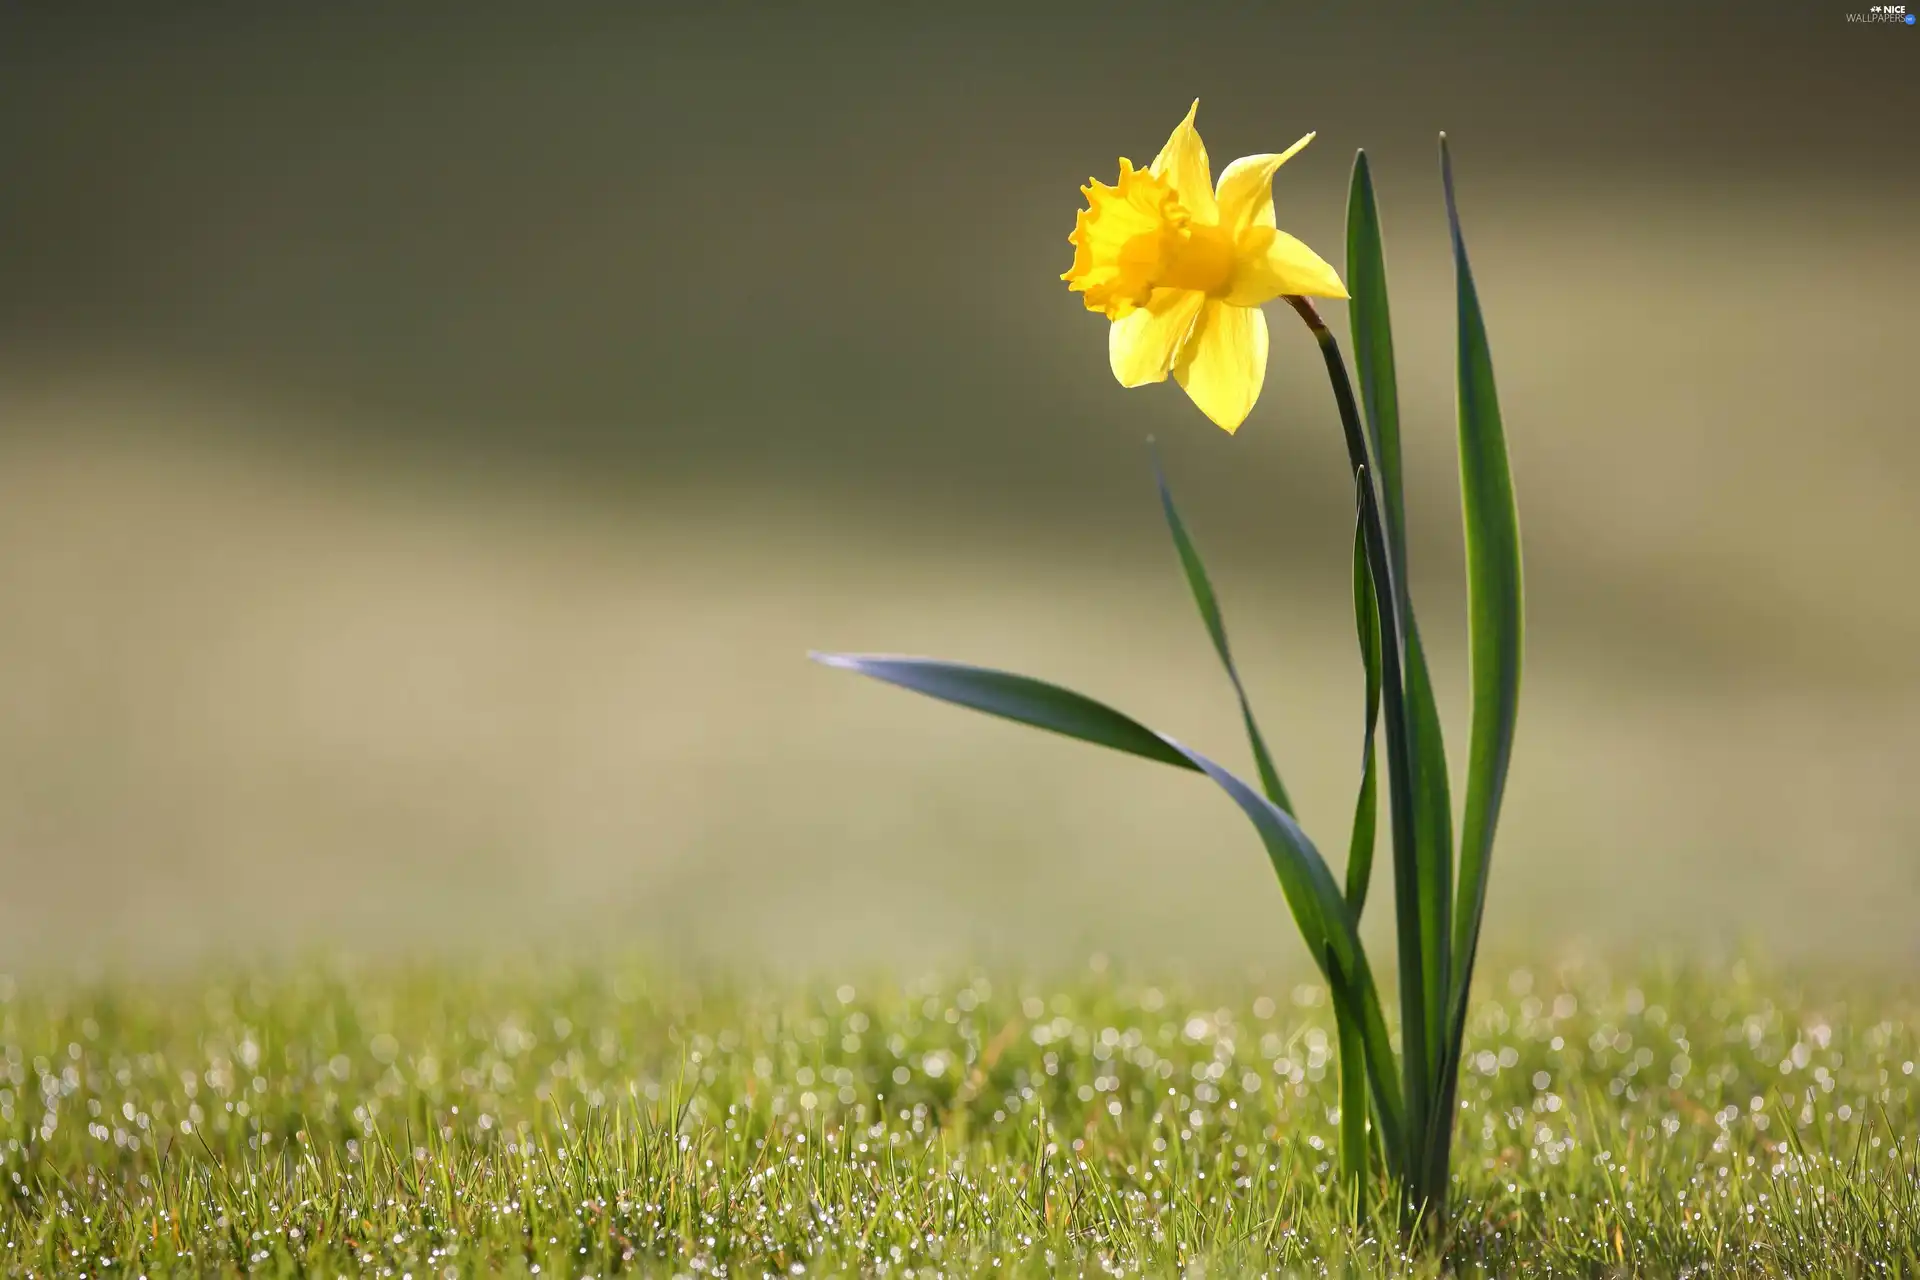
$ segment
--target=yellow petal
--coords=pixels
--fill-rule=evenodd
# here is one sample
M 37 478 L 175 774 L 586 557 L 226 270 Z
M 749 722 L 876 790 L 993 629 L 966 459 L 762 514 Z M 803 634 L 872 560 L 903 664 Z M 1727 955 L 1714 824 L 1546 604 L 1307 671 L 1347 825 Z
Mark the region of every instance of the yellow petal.
M 1149 172 L 1167 181 L 1187 211 L 1198 221 L 1209 223 L 1217 221 L 1216 207 L 1208 158 L 1202 141 L 1194 125 L 1198 102 L 1196 98 L 1183 122 L 1175 128 L 1168 141 L 1149 167 Z
M 1273 228 L 1255 225 L 1244 230 L 1236 247 L 1234 276 L 1224 301 L 1235 306 L 1255 306 L 1283 295 L 1343 298 L 1349 296 L 1335 269 L 1300 240 Z
M 1235 160 L 1222 172 L 1216 194 L 1219 225 L 1236 238 L 1247 227 L 1256 225 L 1275 226 L 1271 187 L 1273 175 L 1278 168 L 1307 145 L 1316 136 L 1310 132 L 1282 153 L 1253 155 Z
M 1174 376 L 1200 410 L 1229 433 L 1235 432 L 1251 410 L 1263 386 L 1268 350 L 1268 332 L 1263 313 L 1255 308 L 1236 307 L 1211 299 L 1201 312 L 1173 367 Z
M 1112 323 L 1109 336 L 1110 365 L 1121 386 L 1130 388 L 1165 380 L 1205 298 L 1203 293 L 1184 289 L 1162 288 L 1154 290 L 1147 303 Z

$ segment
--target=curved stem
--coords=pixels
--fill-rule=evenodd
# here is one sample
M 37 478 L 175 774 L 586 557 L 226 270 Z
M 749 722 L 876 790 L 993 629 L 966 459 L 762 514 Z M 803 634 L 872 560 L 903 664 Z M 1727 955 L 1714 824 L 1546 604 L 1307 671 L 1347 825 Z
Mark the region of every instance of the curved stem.
M 1301 316 L 1321 350 L 1342 424 L 1355 483 L 1361 490 L 1362 537 L 1373 581 L 1380 630 L 1391 828 L 1394 853 L 1398 955 L 1400 983 L 1403 1089 L 1411 1138 L 1404 1184 L 1414 1210 L 1424 1216 L 1441 1214 L 1446 1181 L 1432 1186 L 1430 1154 L 1423 1139 L 1429 1132 L 1428 1111 L 1435 1095 L 1426 1077 L 1430 1051 L 1425 993 L 1419 867 L 1415 836 L 1405 689 L 1405 621 L 1381 503 L 1360 411 L 1339 344 L 1308 298 L 1288 295 L 1284 300 Z

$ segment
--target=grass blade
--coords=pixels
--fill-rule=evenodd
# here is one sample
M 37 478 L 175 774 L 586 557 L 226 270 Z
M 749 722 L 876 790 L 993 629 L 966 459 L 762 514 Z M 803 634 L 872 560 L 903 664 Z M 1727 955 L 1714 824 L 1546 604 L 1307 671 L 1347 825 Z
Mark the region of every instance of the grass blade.
M 1473 707 L 1461 840 L 1460 907 L 1454 946 L 1456 974 L 1451 1002 L 1450 1052 L 1457 1058 L 1485 904 L 1491 850 L 1509 767 L 1516 721 L 1523 647 L 1523 591 L 1519 524 L 1486 330 L 1458 218 L 1449 152 L 1442 134 L 1441 155 L 1444 191 L 1455 261 L 1458 315 L 1458 446 L 1467 565 L 1470 667 Z
M 1367 157 L 1357 153 L 1348 195 L 1347 270 L 1357 382 L 1365 412 L 1367 438 L 1376 467 L 1404 648 L 1407 736 L 1421 928 L 1421 969 L 1430 1071 L 1441 1069 L 1450 987 L 1454 855 L 1450 793 L 1443 734 L 1425 653 L 1410 596 L 1397 384 L 1381 221 Z
M 1375 984 L 1350 911 L 1325 861 L 1291 815 L 1219 764 L 1105 705 L 1060 686 L 1008 672 L 926 658 L 813 653 L 813 660 L 959 705 L 1208 775 L 1236 803 L 1258 832 L 1305 943 L 1329 981 L 1344 981 L 1369 1064 L 1382 1139 L 1398 1165 L 1404 1163 L 1402 1096 L 1391 1070 L 1393 1055 Z
M 1186 578 L 1217 655 L 1228 676 L 1237 699 L 1258 773 L 1267 797 L 1277 806 L 1292 815 L 1294 808 L 1283 785 L 1259 730 L 1244 688 L 1231 654 L 1223 617 L 1204 565 L 1179 514 L 1156 451 L 1153 466 L 1163 511 Z

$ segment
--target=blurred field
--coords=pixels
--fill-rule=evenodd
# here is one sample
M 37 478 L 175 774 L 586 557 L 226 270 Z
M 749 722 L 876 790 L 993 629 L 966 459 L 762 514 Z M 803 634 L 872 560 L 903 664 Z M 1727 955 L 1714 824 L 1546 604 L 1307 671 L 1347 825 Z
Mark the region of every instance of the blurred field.
M 1912 346 L 1920 190 L 1897 156 L 1920 93 L 1905 47 L 1793 5 L 1348 15 L 1220 8 L 1170 21 L 1098 10 L 604 13 L 570 22 L 474 5 L 460 24 L 362 7 L 94 24 L 56 12 L 0 14 L 0 143 L 14 169 L 0 196 L 0 959 L 9 967 L 319 945 L 384 950 L 599 940 L 788 966 L 985 955 L 1049 962 L 1101 950 L 1193 965 L 1299 960 L 1265 861 L 1227 807 L 1195 781 L 869 688 L 806 663 L 808 648 L 913 650 L 1016 667 L 1076 685 L 1235 761 L 1238 729 L 1156 520 L 1140 441 L 1156 434 L 1223 593 L 1242 660 L 1310 833 L 1338 849 L 1356 762 L 1359 691 L 1345 610 L 1349 494 L 1314 352 L 1278 323 L 1266 398 L 1237 439 L 1212 431 L 1171 388 L 1124 394 L 1110 383 L 1101 328 L 1059 286 L 1077 181 L 1152 151 L 1197 91 L 1215 163 L 1321 129 L 1281 182 L 1282 222 L 1336 259 L 1351 149 L 1367 144 L 1382 182 L 1409 436 L 1416 581 L 1455 743 L 1464 736 L 1457 522 L 1451 495 L 1450 287 L 1430 139 L 1448 127 L 1496 356 L 1527 540 L 1530 662 L 1489 928 L 1497 946 L 1763 943 L 1774 951 L 1903 963 L 1920 955 L 1920 693 Z
M 587 935 L 732 957 L 804 963 L 987 953 L 1063 958 L 1095 947 L 1193 961 L 1295 957 L 1269 870 L 1227 806 L 1192 779 L 895 695 L 811 666 L 804 651 L 829 646 L 939 652 L 1060 677 L 1237 760 L 1237 730 L 1143 486 L 1136 525 L 1101 545 L 1000 528 L 951 546 L 820 516 L 804 494 L 681 494 L 640 504 L 282 449 L 203 428 L 236 409 L 157 408 L 150 395 L 138 407 L 46 398 L 7 412 L 44 428 L 0 457 L 0 849 L 7 884 L 0 947 L 9 963 L 103 954 L 129 959 L 330 941 L 383 948 Z M 1876 664 L 1876 639 L 1909 622 L 1865 581 L 1713 559 L 1708 536 L 1668 562 L 1627 566 L 1640 536 L 1584 523 L 1540 461 L 1524 473 L 1538 595 L 1520 762 L 1502 845 L 1493 931 L 1499 940 L 1710 943 L 1744 935 L 1785 951 L 1911 956 L 1917 813 L 1903 780 L 1918 762 L 1915 684 Z M 1203 482 L 1187 503 L 1216 568 L 1254 690 L 1312 831 L 1338 850 L 1354 762 L 1358 692 L 1340 581 L 1292 552 L 1266 572 L 1221 532 Z M 1738 622 L 1705 613 L 1692 574 L 1723 571 L 1718 597 Z M 1459 636 L 1436 621 L 1432 643 L 1443 672 L 1460 667 Z M 1313 545 L 1332 569 L 1345 533 L 1336 518 Z M 1204 437 L 1175 447 L 1176 469 L 1192 457 L 1230 445 Z

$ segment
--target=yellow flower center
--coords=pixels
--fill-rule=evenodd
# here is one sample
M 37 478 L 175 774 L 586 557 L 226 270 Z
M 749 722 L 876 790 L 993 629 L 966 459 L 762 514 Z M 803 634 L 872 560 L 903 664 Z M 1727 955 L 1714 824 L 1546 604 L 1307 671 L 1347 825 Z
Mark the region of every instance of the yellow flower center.
M 1086 307 L 1116 320 L 1145 303 L 1154 288 L 1172 287 L 1223 296 L 1230 286 L 1235 260 L 1233 243 L 1221 227 L 1196 223 L 1165 180 L 1147 171 L 1137 170 L 1123 157 L 1117 183 L 1110 187 L 1093 180 L 1081 189 L 1089 205 L 1078 214 L 1070 241 L 1075 247 L 1074 264 L 1061 278 L 1083 294 Z
M 1222 227 L 1205 224 L 1190 224 L 1182 241 L 1157 284 L 1161 286 L 1199 291 L 1214 296 L 1225 296 L 1232 278 L 1235 259 L 1234 244 Z

